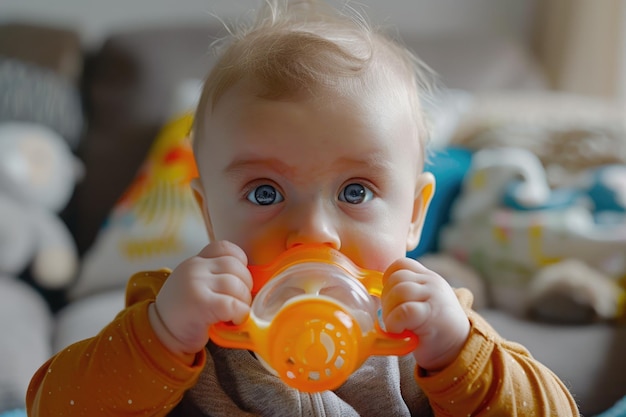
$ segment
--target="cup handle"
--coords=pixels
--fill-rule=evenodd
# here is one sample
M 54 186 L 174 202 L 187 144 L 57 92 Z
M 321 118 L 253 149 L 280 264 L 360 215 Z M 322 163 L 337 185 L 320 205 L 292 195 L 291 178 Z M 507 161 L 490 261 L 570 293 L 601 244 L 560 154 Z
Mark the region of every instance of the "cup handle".
M 371 351 L 371 355 L 391 355 L 398 356 L 407 354 L 415 350 L 418 345 L 419 341 L 418 337 L 413 332 L 406 330 L 401 333 L 391 333 L 383 331 L 377 323 L 376 328 L 376 336 Z
M 254 322 L 248 317 L 245 322 L 240 325 L 236 325 L 231 323 L 221 322 L 214 324 L 209 327 L 209 338 L 218 345 L 226 348 L 230 348 L 250 350 L 255 350 L 252 335 L 254 324 Z

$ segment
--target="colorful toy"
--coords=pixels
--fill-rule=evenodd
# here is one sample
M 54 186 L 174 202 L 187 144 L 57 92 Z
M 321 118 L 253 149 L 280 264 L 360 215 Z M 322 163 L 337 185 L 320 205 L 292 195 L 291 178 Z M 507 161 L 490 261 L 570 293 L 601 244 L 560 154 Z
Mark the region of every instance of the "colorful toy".
M 546 170 L 536 155 L 524 148 L 485 148 L 475 153 L 460 195 L 454 203 L 451 220 L 440 236 L 443 251 L 472 266 L 486 279 L 495 306 L 519 314 L 529 314 L 545 320 L 564 322 L 579 322 L 616 319 L 624 314 L 624 289 L 620 287 L 619 280 L 626 275 L 626 165 L 611 165 L 592 168 L 571 179 L 567 187 L 553 188 L 548 184 Z
M 417 345 L 417 337 L 409 331 L 399 334 L 387 333 L 379 317 L 379 298 L 382 292 L 382 273 L 360 268 L 339 252 L 323 245 L 302 245 L 285 252 L 269 265 L 249 267 L 254 279 L 253 301 L 249 318 L 241 325 L 220 323 L 210 328 L 210 339 L 224 347 L 246 349 L 256 352 L 262 363 L 289 385 L 304 392 L 316 392 L 338 388 L 371 355 L 402 355 L 413 351 Z

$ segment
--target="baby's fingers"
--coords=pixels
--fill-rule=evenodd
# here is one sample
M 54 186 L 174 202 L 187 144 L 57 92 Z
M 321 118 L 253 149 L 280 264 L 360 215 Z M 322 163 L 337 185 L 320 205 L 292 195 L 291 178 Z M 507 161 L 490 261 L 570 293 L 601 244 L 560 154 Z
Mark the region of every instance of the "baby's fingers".
M 210 290 L 216 297 L 223 296 L 231 297 L 249 306 L 251 304 L 252 298 L 250 288 L 247 281 L 231 274 L 221 274 L 214 277 L 210 282 Z
M 389 331 L 398 332 L 409 330 L 418 333 L 420 328 L 428 321 L 432 314 L 430 301 L 432 296 L 432 276 L 416 262 L 408 260 L 401 260 L 394 263 L 385 273 L 385 283 L 381 297 L 382 305 L 383 319 Z
M 198 255 L 199 258 L 211 260 L 211 262 L 207 262 L 208 272 L 214 275 L 219 275 L 224 273 L 228 273 L 233 276 L 238 278 L 248 287 L 248 291 L 252 290 L 253 283 L 251 275 L 247 267 L 247 257 L 243 250 L 238 246 L 228 241 L 218 241 L 205 246 Z
M 425 302 L 413 301 L 407 301 L 383 309 L 383 318 L 387 331 L 394 333 L 399 333 L 405 330 L 409 330 L 419 335 L 419 330 L 428 320 L 431 314 L 431 305 Z
M 200 257 L 209 259 L 216 258 L 224 256 L 230 256 L 234 257 L 239 260 L 243 265 L 247 264 L 247 257 L 244 251 L 240 247 L 233 243 L 228 241 L 223 240 L 213 242 L 205 246 L 198 254 Z
M 250 303 L 228 295 L 220 294 L 216 294 L 212 301 L 210 312 L 212 316 L 211 322 L 215 323 L 220 322 L 232 322 L 235 324 L 242 324 L 248 316 L 250 311 Z
M 418 282 L 420 278 L 408 271 L 398 271 L 391 276 L 384 288 L 381 300 L 382 304 L 383 319 L 388 331 L 398 333 L 408 329 L 415 332 L 427 321 L 431 314 L 430 299 L 430 294 L 427 285 Z

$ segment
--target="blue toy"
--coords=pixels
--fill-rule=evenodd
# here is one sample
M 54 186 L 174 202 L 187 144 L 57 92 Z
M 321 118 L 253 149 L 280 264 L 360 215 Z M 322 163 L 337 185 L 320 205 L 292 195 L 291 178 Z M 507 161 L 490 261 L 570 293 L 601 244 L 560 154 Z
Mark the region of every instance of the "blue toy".
M 26 410 L 24 409 L 14 409 L 16 410 L 5 411 L 7 412 L 0 413 L 0 417 L 27 417 Z
M 620 400 L 610 409 L 600 414 L 594 417 L 626 417 L 626 396 Z
M 425 171 L 433 173 L 435 180 L 435 192 L 430 204 L 429 209 L 423 227 L 420 242 L 417 248 L 406 255 L 412 258 L 416 258 L 426 253 L 436 252 L 439 246 L 438 237 L 440 229 L 450 220 L 450 207 L 460 191 L 463 180 L 469 169 L 472 157 L 471 151 L 461 148 L 450 147 L 431 151 L 426 162 Z

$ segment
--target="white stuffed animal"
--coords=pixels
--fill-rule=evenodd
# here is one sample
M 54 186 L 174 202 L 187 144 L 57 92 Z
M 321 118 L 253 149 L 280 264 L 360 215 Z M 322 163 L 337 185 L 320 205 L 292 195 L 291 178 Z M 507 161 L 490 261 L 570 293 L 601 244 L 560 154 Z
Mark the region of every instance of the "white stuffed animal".
M 0 359 L 0 412 L 15 407 L 23 407 L 26 390 L 31 377 L 38 367 L 51 356 L 51 313 L 46 302 L 34 287 L 16 278 L 29 267 L 33 279 L 41 288 L 62 289 L 71 282 L 77 270 L 78 256 L 73 238 L 57 213 L 68 203 L 81 172 L 81 165 L 73 155 L 67 143 L 53 131 L 40 125 L 10 122 L 0 124 Z

